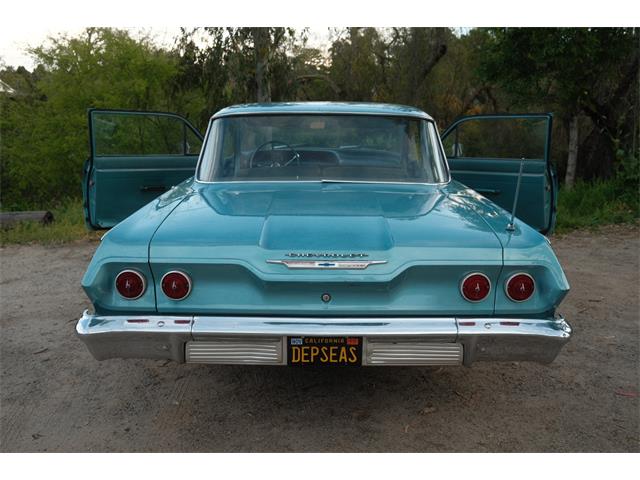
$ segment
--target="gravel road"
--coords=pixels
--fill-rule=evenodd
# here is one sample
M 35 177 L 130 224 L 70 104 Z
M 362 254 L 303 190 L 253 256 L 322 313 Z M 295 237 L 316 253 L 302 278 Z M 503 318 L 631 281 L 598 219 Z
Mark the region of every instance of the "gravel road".
M 73 333 L 77 317 L 91 305 L 78 284 L 97 244 L 80 243 L 57 246 L 11 246 L 0 248 L 0 381 L 0 452 L 46 451 L 416 451 L 640 451 L 639 349 L 640 297 L 640 230 L 635 226 L 605 228 L 599 233 L 580 231 L 551 239 L 573 289 L 560 310 L 575 328 L 574 338 L 550 367 L 528 363 L 476 364 L 470 368 L 392 368 L 303 370 L 278 367 L 206 366 L 143 360 L 111 360 L 97 363 Z

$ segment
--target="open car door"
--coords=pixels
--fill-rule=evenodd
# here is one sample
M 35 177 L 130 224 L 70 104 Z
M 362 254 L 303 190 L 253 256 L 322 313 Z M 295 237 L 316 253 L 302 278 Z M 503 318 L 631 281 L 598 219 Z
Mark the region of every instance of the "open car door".
M 85 164 L 83 186 L 85 220 L 88 226 L 95 229 L 110 228 L 167 190 L 193 175 L 202 143 L 202 135 L 184 117 L 170 113 L 90 109 L 89 114 L 90 156 Z
M 542 233 L 549 233 L 555 227 L 557 199 L 557 177 L 549 159 L 550 154 L 552 119 L 552 114 L 470 115 L 456 120 L 441 136 L 453 178 L 481 194 L 508 211 L 512 210 L 521 161 L 524 159 L 520 192 L 516 210 L 517 217 Z

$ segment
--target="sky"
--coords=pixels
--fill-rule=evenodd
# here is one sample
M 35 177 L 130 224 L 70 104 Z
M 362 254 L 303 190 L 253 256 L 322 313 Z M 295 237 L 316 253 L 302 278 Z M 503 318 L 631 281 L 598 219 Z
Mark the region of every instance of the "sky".
M 191 25 L 203 23 L 203 18 L 215 19 L 219 24 L 234 25 L 290 25 L 311 24 L 310 46 L 327 48 L 329 36 L 327 24 L 387 26 L 428 24 L 434 26 L 466 25 L 485 26 L 622 26 L 637 27 L 637 15 L 633 15 L 629 0 L 608 0 L 604 9 L 602 0 L 581 0 L 579 10 L 572 3 L 555 0 L 536 0 L 534 8 L 523 8 L 522 3 L 511 0 L 455 0 L 453 9 L 445 2 L 416 2 L 412 0 L 368 0 L 365 10 L 359 3 L 342 0 L 323 0 L 322 8 L 300 7 L 300 0 L 279 0 L 279 9 L 262 0 L 245 0 L 239 3 L 227 2 L 224 8 L 220 5 L 212 6 L 211 0 L 189 0 L 185 5 L 192 8 L 175 8 L 176 0 L 157 0 L 149 1 L 154 7 L 141 0 L 110 0 L 107 5 L 88 5 L 86 0 L 30 0 L 19 2 L 4 2 L 0 19 L 0 59 L 7 65 L 33 67 L 33 61 L 25 51 L 28 46 L 38 46 L 49 36 L 65 33 L 72 35 L 78 34 L 82 29 L 81 25 L 120 25 L 128 21 L 141 21 L 154 22 L 158 25 L 183 24 Z M 170 46 L 180 27 L 146 27 L 147 32 L 151 31 L 160 45 Z
M 32 26 L 24 25 L 6 25 L 0 29 L 0 61 L 9 66 L 23 66 L 30 70 L 35 66 L 31 56 L 25 51 L 29 46 L 33 47 L 41 45 L 49 37 L 64 34 L 71 36 L 78 34 L 84 29 L 80 27 L 70 28 L 44 28 L 40 26 Z M 145 28 L 124 28 L 134 37 L 150 33 L 156 44 L 167 47 L 172 46 L 175 38 L 180 32 L 180 27 L 149 27 Z M 309 31 L 309 46 L 319 47 L 328 45 L 329 33 L 328 28 L 313 27 Z M 294 27 L 299 30 L 304 27 Z

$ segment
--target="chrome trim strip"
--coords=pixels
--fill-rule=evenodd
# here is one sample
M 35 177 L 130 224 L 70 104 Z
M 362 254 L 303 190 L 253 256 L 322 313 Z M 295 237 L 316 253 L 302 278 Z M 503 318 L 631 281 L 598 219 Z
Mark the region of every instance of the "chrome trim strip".
M 347 259 L 364 258 L 370 256 L 365 253 L 334 253 L 327 252 L 323 253 L 305 252 L 290 252 L 285 254 L 285 256 L 293 258 L 329 258 L 333 259 L 337 258 L 342 259 L 349 258 Z
M 440 150 L 440 154 L 444 163 L 447 175 L 447 179 L 446 184 L 449 184 L 453 180 L 452 177 L 451 171 L 446 154 L 446 152 L 443 145 L 441 136 L 438 130 L 436 123 L 434 121 L 434 126 L 436 133 L 436 137 L 437 137 Z
M 404 185 L 411 186 L 415 185 L 426 186 L 445 186 L 451 183 L 451 178 L 445 182 L 430 183 L 426 182 L 403 182 L 381 181 L 346 180 L 333 180 L 329 179 L 311 180 L 271 180 L 263 179 L 249 180 L 249 179 L 238 181 L 240 180 L 226 181 L 207 181 L 201 180 L 196 177 L 194 180 L 197 183 L 205 185 L 208 184 L 241 184 L 264 183 L 269 184 L 274 183 L 278 184 L 283 183 L 336 183 L 341 183 L 387 185 Z
M 242 335 L 307 336 L 358 336 L 369 337 L 384 336 L 407 337 L 425 336 L 446 342 L 454 342 L 457 334 L 457 326 L 454 318 L 389 318 L 383 317 L 351 318 L 303 317 L 299 318 L 285 317 L 242 317 L 194 316 L 192 335 L 194 340 L 204 339 L 212 335 Z
M 363 270 L 371 265 L 386 264 L 387 260 L 357 261 L 341 261 L 321 260 L 317 261 L 303 260 L 266 260 L 266 263 L 273 264 L 280 264 L 285 266 L 290 269 L 329 269 L 334 270 L 338 269 L 351 270 Z
M 284 107 L 280 109 L 272 107 L 267 111 L 232 111 L 224 112 L 223 109 L 215 113 L 211 118 L 211 120 L 222 118 L 241 116 L 259 116 L 280 115 L 303 115 L 326 116 L 347 116 L 351 115 L 366 116 L 375 116 L 398 117 L 412 118 L 419 119 L 435 123 L 434 119 L 429 115 L 422 111 L 400 112 L 393 111 L 387 112 L 377 112 L 355 111 L 344 110 L 340 111 L 294 110 Z

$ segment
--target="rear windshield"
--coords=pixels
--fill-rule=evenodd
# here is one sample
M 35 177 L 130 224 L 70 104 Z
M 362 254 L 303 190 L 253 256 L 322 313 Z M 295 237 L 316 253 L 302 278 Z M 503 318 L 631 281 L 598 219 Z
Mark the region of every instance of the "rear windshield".
M 225 117 L 214 120 L 210 129 L 197 176 L 200 181 L 297 181 L 329 180 L 344 181 L 400 182 L 438 183 L 447 181 L 448 174 L 440 151 L 434 124 L 425 120 L 406 117 L 392 117 L 361 115 L 335 115 L 272 114 Z

